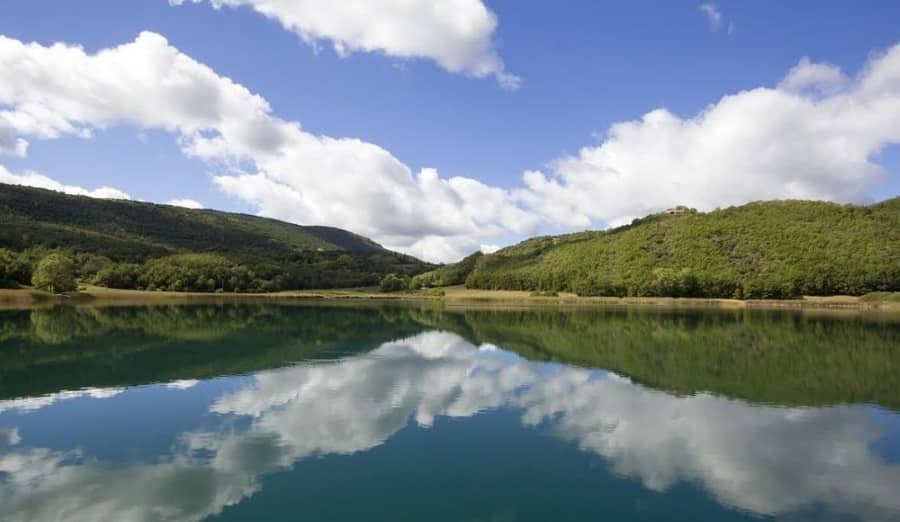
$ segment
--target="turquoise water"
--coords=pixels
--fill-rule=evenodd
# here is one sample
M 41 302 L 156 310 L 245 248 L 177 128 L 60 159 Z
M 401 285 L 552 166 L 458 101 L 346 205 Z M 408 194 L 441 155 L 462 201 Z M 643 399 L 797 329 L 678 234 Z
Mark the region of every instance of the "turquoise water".
M 447 311 L 410 307 L 333 307 L 246 305 L 45 309 L 0 311 L 0 521 L 76 520 L 431 520 L 494 521 L 547 520 L 900 520 L 900 323 L 883 317 L 804 316 L 786 313 L 621 311 Z

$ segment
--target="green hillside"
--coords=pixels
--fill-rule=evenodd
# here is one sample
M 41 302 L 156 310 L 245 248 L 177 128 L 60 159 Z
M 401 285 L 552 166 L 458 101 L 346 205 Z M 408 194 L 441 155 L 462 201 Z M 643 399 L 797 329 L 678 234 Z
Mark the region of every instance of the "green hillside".
M 607 231 L 535 238 L 480 258 L 465 280 L 470 288 L 551 291 L 569 291 L 584 295 L 767 298 L 788 298 L 803 295 L 865 294 L 872 291 L 900 291 L 900 197 L 872 205 L 859 206 L 807 201 L 763 201 L 702 214 L 686 208 L 676 215 L 661 213 L 636 220 L 630 225 Z
M 262 217 L 208 210 L 200 210 L 132 201 L 96 199 L 34 188 L 0 184 L 0 247 L 19 254 L 27 266 L 49 251 L 59 250 L 75 257 L 83 278 L 95 278 L 97 283 L 124 288 L 151 287 L 178 290 L 274 290 L 298 288 L 355 286 L 376 284 L 387 273 L 414 275 L 430 267 L 414 258 L 387 250 L 371 240 L 341 229 L 318 226 L 300 226 Z M 138 281 L 149 272 L 156 274 L 156 280 Z
M 484 255 L 480 252 L 476 252 L 466 257 L 459 262 L 441 266 L 431 271 L 420 274 L 412 278 L 410 286 L 416 289 L 426 287 L 437 287 L 459 285 L 465 283 L 467 277 L 475 267 L 479 260 Z

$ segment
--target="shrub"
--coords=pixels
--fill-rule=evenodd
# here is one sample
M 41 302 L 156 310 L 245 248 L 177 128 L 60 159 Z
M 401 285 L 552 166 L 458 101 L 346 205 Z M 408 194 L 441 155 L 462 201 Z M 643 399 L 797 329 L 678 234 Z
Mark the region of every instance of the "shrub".
M 54 293 L 59 293 L 77 290 L 77 284 L 75 278 L 75 268 L 74 264 L 70 258 L 60 253 L 51 253 L 42 259 L 37 265 L 32 276 L 32 283 L 36 288 Z
M 409 284 L 408 280 L 393 273 L 389 273 L 380 281 L 380 287 L 383 292 L 395 292 L 404 290 L 408 288 Z
M 6 249 L 0 248 L 0 288 L 14 288 L 21 284 L 26 284 L 30 279 L 30 268 L 26 262 L 20 258 L 17 254 Z

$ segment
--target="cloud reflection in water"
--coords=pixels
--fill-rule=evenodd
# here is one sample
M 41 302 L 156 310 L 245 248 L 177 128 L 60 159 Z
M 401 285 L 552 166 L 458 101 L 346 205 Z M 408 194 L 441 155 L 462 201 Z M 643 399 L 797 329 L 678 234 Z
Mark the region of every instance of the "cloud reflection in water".
M 64 452 L 29 447 L 24 439 L 0 457 L 0 517 L 4 520 L 200 520 L 257 492 L 264 475 L 292 468 L 298 460 L 317 455 L 349 455 L 379 446 L 411 422 L 428 428 L 438 416 L 465 418 L 493 408 L 516 407 L 525 426 L 547 426 L 554 435 L 606 460 L 615 474 L 636 479 L 652 490 L 663 491 L 682 481 L 697 484 L 724 505 L 762 515 L 780 515 L 814 504 L 867 519 L 879 520 L 900 514 L 900 466 L 888 464 L 869 448 L 884 435 L 866 407 L 846 406 L 814 409 L 761 406 L 709 395 L 678 397 L 643 387 L 606 372 L 531 362 L 489 345 L 481 349 L 450 333 L 430 332 L 386 344 L 367 354 L 325 363 L 306 364 L 257 374 L 251 386 L 216 398 L 210 409 L 224 421 L 221 429 L 182 433 L 171 454 L 154 461 L 113 467 L 76 451 Z M 232 419 L 248 419 L 248 427 L 238 429 Z

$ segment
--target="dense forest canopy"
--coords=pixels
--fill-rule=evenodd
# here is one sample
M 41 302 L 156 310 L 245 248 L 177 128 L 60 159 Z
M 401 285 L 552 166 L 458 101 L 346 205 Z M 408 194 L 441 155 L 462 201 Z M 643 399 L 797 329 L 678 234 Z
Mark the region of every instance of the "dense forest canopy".
M 789 298 L 805 295 L 864 294 L 870 292 L 900 290 L 900 197 L 869 206 L 841 205 L 827 202 L 797 201 L 757 202 L 707 213 L 681 208 L 635 220 L 629 225 L 612 230 L 535 238 L 458 265 L 456 272 L 466 272 L 465 282 L 469 288 L 544 291 L 567 291 L 588 296 L 653 296 L 743 298 Z M 419 281 L 440 281 L 437 271 L 416 276 Z
M 480 252 L 476 252 L 455 263 L 442 266 L 436 269 L 416 276 L 411 279 L 410 284 L 413 288 L 436 287 L 459 285 L 465 283 L 467 277 L 472 271 L 476 264 L 483 254 Z
M 271 291 L 289 289 L 345 287 L 375 285 L 389 272 L 411 277 L 432 267 L 414 258 L 387 250 L 371 240 L 344 230 L 328 227 L 295 225 L 261 217 L 208 210 L 199 210 L 131 201 L 95 199 L 34 188 L 0 184 L 0 287 L 31 283 L 37 263 L 52 253 L 71 257 L 78 279 L 116 288 L 129 288 L 194 291 Z

